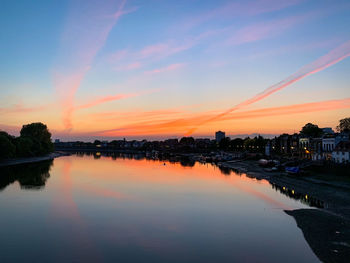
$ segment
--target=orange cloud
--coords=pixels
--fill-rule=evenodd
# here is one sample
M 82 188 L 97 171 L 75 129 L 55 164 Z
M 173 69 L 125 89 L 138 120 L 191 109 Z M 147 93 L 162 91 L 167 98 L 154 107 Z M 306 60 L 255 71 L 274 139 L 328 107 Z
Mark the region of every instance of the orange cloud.
M 260 118 L 285 115 L 326 111 L 341 109 L 346 109 L 350 108 L 350 98 L 324 101 L 318 102 L 300 104 L 260 109 L 228 114 L 219 119 L 213 117 L 217 116 L 216 112 L 208 112 L 197 114 L 187 113 L 189 114 L 179 113 L 183 116 L 176 115 L 171 118 L 165 118 L 162 114 L 158 120 L 151 119 L 153 120 L 142 121 L 138 123 L 127 125 L 119 128 L 97 132 L 97 135 L 102 136 L 129 136 L 140 135 L 181 134 L 182 129 L 189 129 L 192 127 L 197 127 L 205 121 L 209 119 L 213 119 L 213 122 L 229 121 L 241 119 Z
M 194 128 L 190 130 L 186 133 L 187 136 L 192 134 L 198 127 L 212 121 L 219 119 L 228 114 L 232 112 L 259 101 L 271 95 L 276 92 L 281 90 L 298 81 L 308 76 L 323 70 L 337 63 L 350 56 L 350 40 L 340 46 L 332 50 L 327 54 L 321 57 L 315 61 L 303 67 L 298 71 L 287 78 L 272 86 L 266 89 L 260 93 L 249 99 L 231 108 L 224 112 L 204 121 Z
M 108 96 L 96 99 L 85 104 L 75 107 L 75 109 L 84 109 L 96 106 L 100 104 L 102 104 L 108 102 L 119 100 L 131 97 L 138 96 L 138 94 L 116 94 L 118 95 Z

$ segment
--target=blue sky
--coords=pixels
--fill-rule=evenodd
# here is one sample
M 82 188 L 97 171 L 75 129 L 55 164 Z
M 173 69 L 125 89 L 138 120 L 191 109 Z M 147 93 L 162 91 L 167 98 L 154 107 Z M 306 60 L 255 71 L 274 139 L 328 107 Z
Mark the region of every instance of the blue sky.
M 0 51 L 0 100 L 1 128 L 15 130 L 25 122 L 40 121 L 47 123 L 57 136 L 72 136 L 105 135 L 108 130 L 118 130 L 118 133 L 107 133 L 111 137 L 130 136 L 162 136 L 175 135 L 180 136 L 193 126 L 200 126 L 195 135 L 199 136 L 211 134 L 218 128 L 227 130 L 230 134 L 259 132 L 266 133 L 291 132 L 307 121 L 315 121 L 321 126 L 335 127 L 339 119 L 348 116 L 350 112 L 344 101 L 333 109 L 322 110 L 314 109 L 304 113 L 292 113 L 286 116 L 272 116 L 235 120 L 219 120 L 201 125 L 193 120 L 220 113 L 252 97 L 296 72 L 304 66 L 348 43 L 350 39 L 350 1 L 266 0 L 236 1 L 119 1 L 90 1 L 2 1 L 0 13 L 1 32 Z M 346 57 L 334 64 L 240 110 L 251 110 L 333 100 L 345 100 L 349 98 L 349 81 L 350 59 Z M 186 120 L 175 126 L 165 124 Z M 346 45 L 342 52 L 348 52 Z

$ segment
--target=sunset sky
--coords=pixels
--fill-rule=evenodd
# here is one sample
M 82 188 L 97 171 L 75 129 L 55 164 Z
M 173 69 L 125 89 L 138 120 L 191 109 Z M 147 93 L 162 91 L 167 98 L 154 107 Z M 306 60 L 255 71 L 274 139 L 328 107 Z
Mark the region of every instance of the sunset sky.
M 44 122 L 53 134 L 53 138 L 89 140 L 93 138 L 143 138 L 147 139 L 188 136 L 212 137 L 217 129 L 223 130 L 230 136 L 255 133 L 264 134 L 297 133 L 305 123 L 312 122 L 322 127 L 336 127 L 340 119 L 350 116 L 350 0 L 253 0 L 241 1 L 197 0 L 125 0 L 64 0 L 50 1 L 2 0 L 0 10 L 1 36 L 0 47 L 0 129 L 16 135 L 23 124 L 34 122 Z

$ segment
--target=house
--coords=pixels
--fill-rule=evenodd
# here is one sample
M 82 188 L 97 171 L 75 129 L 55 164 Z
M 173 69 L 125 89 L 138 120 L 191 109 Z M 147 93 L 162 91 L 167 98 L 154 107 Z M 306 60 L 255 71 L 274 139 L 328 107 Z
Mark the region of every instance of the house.
M 332 160 L 332 153 L 338 143 L 335 137 L 333 136 L 327 136 L 323 138 L 322 139 L 322 143 L 323 159 L 326 160 Z
M 322 141 L 322 148 L 323 152 L 332 152 L 334 149 L 336 145 L 336 138 L 334 137 L 330 137 L 326 138 L 323 138 Z
M 339 163 L 345 164 L 350 162 L 350 142 L 348 141 L 349 142 L 342 141 L 337 145 L 332 153 L 332 158 L 334 162 Z

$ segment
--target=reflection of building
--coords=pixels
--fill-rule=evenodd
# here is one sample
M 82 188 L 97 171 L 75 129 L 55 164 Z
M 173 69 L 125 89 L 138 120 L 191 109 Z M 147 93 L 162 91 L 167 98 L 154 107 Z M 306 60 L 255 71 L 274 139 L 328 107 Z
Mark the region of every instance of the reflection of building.
M 265 154 L 266 156 L 270 156 L 271 154 L 271 146 L 270 142 L 268 142 L 265 147 Z
M 331 160 L 332 158 L 332 152 L 334 149 L 337 143 L 336 142 L 336 138 L 332 137 L 326 137 L 322 139 L 322 143 L 323 159 L 327 160 Z
M 311 156 L 312 160 L 317 161 L 322 160 L 322 138 L 312 138 L 311 141 Z
M 215 134 L 215 136 L 216 142 L 220 142 L 221 140 L 225 138 L 225 132 L 219 131 L 218 130 Z
M 349 163 L 350 161 L 350 142 L 343 142 L 345 141 L 341 142 L 337 145 L 332 153 L 332 159 L 337 163 Z
M 310 139 L 308 138 L 300 138 L 299 141 L 299 147 L 302 159 L 303 158 L 309 158 L 310 156 Z

